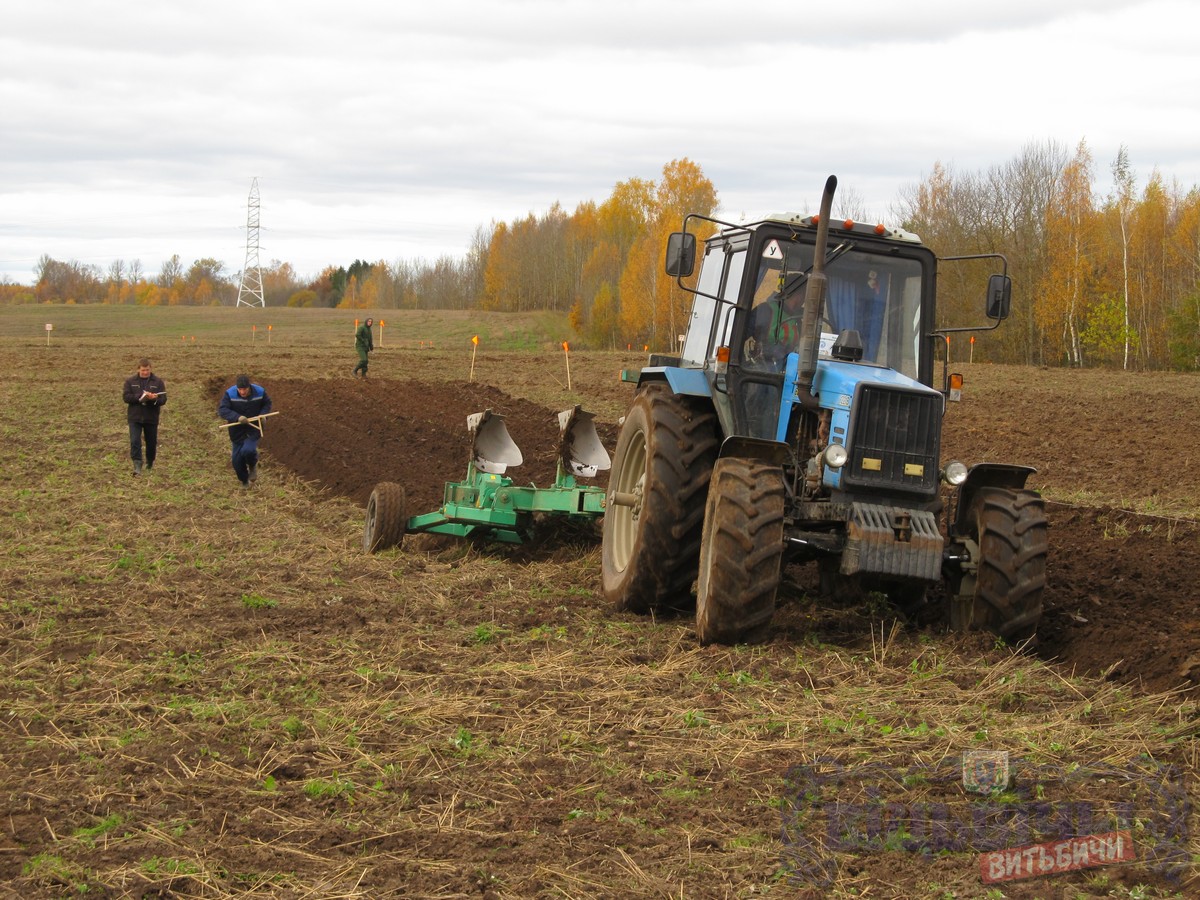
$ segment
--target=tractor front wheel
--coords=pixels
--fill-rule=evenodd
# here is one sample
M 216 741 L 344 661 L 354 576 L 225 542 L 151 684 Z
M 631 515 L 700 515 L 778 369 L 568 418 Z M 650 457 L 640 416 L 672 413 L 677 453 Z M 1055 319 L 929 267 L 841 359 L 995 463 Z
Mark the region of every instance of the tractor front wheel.
M 407 518 L 405 512 L 406 499 L 403 487 L 397 483 L 385 482 L 377 485 L 369 498 L 363 536 L 363 550 L 368 553 L 373 553 L 401 545 L 406 529 Z
M 718 445 L 716 414 L 708 400 L 675 395 L 665 384 L 651 384 L 640 389 L 623 423 L 615 450 L 603 525 L 602 556 L 602 591 L 618 610 L 645 613 L 688 607 L 691 587 L 696 578 L 706 494 Z
M 986 488 L 979 491 L 973 510 L 973 536 L 979 549 L 975 574 L 964 577 L 959 593 L 963 602 L 971 595 L 971 627 L 986 629 L 1013 643 L 1033 636 L 1042 614 L 1048 544 L 1047 525 L 1042 497 L 1035 491 Z
M 784 549 L 784 484 L 782 468 L 751 459 L 728 457 L 719 459 L 714 468 L 706 506 L 697 591 L 696 628 L 700 643 L 750 643 L 765 640 L 773 617 Z

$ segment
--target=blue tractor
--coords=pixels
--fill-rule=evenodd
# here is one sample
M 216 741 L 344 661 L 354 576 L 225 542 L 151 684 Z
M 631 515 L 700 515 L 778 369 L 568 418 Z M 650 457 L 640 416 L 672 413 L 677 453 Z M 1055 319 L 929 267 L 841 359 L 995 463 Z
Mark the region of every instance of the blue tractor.
M 695 297 L 678 356 L 651 355 L 648 366 L 623 376 L 638 386 L 615 447 L 603 526 L 602 583 L 605 596 L 621 610 L 645 613 L 689 608 L 694 597 L 697 635 L 702 643 L 748 643 L 767 638 L 785 562 L 816 562 L 823 592 L 844 602 L 879 592 L 912 615 L 942 614 L 957 629 L 984 628 L 1012 642 L 1032 638 L 1041 614 L 1047 551 L 1047 528 L 1042 498 L 1025 486 L 1031 467 L 941 460 L 941 427 L 947 399 L 955 399 L 962 380 L 934 363 L 950 332 L 995 329 L 1010 311 L 1011 284 L 1000 255 L 937 258 L 915 235 L 898 229 L 829 220 L 837 179 L 828 178 L 818 216 L 778 215 L 740 226 L 693 214 L 667 243 L 666 272 Z M 995 259 L 1003 271 L 987 278 L 986 326 L 935 329 L 938 262 Z M 697 275 L 697 226 L 709 231 Z

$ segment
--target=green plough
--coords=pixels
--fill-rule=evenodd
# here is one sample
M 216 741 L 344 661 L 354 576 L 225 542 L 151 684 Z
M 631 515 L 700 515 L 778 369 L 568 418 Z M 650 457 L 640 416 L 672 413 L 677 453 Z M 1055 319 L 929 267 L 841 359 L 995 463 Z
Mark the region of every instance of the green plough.
M 591 478 L 610 467 L 610 459 L 596 432 L 593 415 L 577 407 L 558 413 L 560 437 L 555 484 L 546 488 L 515 484 L 504 472 L 523 463 L 523 455 L 507 431 L 503 417 L 489 410 L 469 416 L 466 424 L 472 436 L 472 451 L 464 481 L 446 483 L 443 507 L 428 514 L 407 517 L 404 486 L 390 481 L 377 484 L 368 502 L 363 538 L 363 550 L 372 553 L 401 545 L 406 534 L 426 532 L 464 537 L 480 537 L 503 542 L 522 543 L 531 539 L 536 522 L 545 516 L 564 516 L 578 520 L 593 520 L 603 516 L 605 509 L 605 492 L 602 488 L 576 483 L 578 478 Z

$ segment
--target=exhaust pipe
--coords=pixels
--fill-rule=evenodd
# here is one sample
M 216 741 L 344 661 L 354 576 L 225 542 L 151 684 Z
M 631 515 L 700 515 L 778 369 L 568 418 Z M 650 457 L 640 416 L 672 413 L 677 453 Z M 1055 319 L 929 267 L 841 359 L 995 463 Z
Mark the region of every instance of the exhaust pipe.
M 837 177 L 832 175 L 827 179 L 820 206 L 812 272 L 807 282 L 802 318 L 802 333 L 807 337 L 800 349 L 797 379 L 797 388 L 801 404 L 805 409 L 816 410 L 819 406 L 818 400 L 812 393 L 812 380 L 816 370 L 820 344 L 820 319 L 827 295 L 827 279 L 824 271 L 833 196 L 837 185 Z

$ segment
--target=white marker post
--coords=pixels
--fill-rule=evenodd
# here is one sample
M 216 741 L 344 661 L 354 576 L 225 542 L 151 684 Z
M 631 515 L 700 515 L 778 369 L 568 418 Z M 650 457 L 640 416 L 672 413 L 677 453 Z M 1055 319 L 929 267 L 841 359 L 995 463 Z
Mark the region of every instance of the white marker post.
M 53 325 L 50 323 L 46 323 L 45 327 L 46 335 L 47 347 L 51 346 L 50 345 L 50 341 L 51 333 L 53 329 Z

